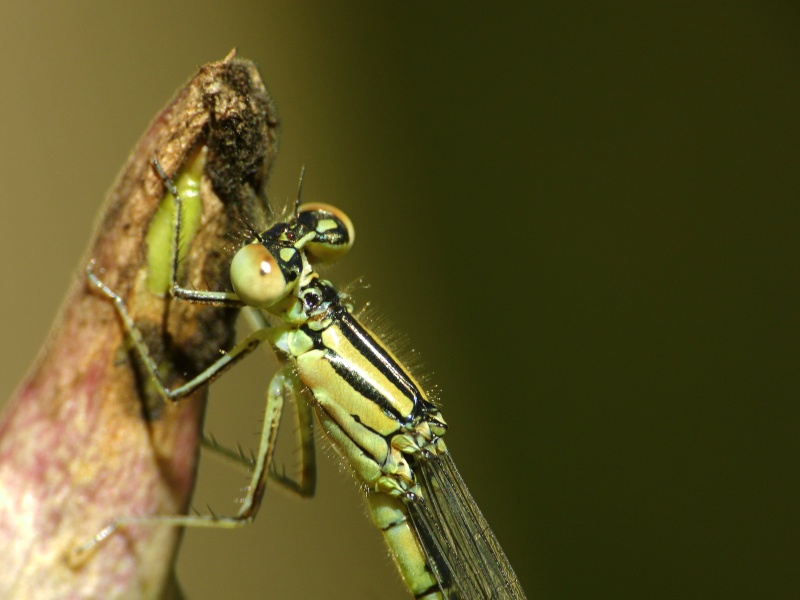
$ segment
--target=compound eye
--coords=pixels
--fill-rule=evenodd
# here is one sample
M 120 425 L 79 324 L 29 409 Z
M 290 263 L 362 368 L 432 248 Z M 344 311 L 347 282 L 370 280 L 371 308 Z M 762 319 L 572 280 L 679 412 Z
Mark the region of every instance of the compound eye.
M 284 298 L 287 293 L 287 282 L 276 260 L 270 252 L 261 243 L 252 243 L 241 248 L 235 255 L 231 263 L 230 274 L 232 286 L 241 300 L 249 306 L 266 309 Z
M 304 245 L 304 249 L 310 261 L 322 263 L 332 263 L 348 252 L 354 242 L 355 232 L 351 221 L 345 213 L 336 207 L 322 203 L 308 203 L 300 206 L 298 210 L 298 221 L 302 223 L 310 230 L 316 233 L 315 238 Z

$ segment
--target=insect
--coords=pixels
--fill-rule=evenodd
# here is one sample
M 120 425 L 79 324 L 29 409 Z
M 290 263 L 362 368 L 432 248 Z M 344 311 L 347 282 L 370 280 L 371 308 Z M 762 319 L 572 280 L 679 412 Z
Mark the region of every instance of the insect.
M 355 317 L 350 299 L 317 273 L 317 265 L 333 263 L 349 251 L 356 235 L 350 219 L 336 207 L 317 203 L 301 204 L 299 192 L 291 214 L 262 233 L 252 232 L 252 239 L 233 256 L 229 273 L 234 292 L 199 291 L 181 287 L 178 282 L 178 250 L 182 227 L 181 198 L 174 184 L 154 159 L 153 164 L 176 203 L 172 244 L 171 295 L 187 301 L 251 308 L 262 312 L 261 326 L 205 370 L 180 387 L 168 390 L 160 380 L 158 369 L 120 297 L 100 281 L 91 262 L 86 273 L 91 284 L 113 301 L 137 352 L 165 398 L 173 402 L 210 382 L 265 340 L 272 346 L 283 365 L 269 383 L 260 447 L 253 463 L 250 485 L 237 515 L 228 517 L 214 515 L 119 518 L 78 549 L 86 552 L 127 523 L 152 521 L 181 526 L 235 527 L 253 520 L 260 507 L 268 477 L 302 495 L 312 495 L 315 483 L 313 414 L 333 444 L 346 459 L 364 490 L 373 522 L 381 530 L 406 586 L 416 599 L 519 599 L 526 598 L 514 571 L 456 469 L 443 439 L 449 426 L 423 388 L 379 338 Z M 301 434 L 302 467 L 298 481 L 271 470 L 271 460 L 285 397 L 295 398 Z M 265 315 L 278 319 L 272 326 Z

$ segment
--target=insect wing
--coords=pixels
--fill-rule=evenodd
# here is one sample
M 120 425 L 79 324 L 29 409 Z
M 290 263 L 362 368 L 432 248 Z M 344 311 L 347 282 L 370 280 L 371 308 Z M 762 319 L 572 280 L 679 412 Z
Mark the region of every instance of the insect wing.
M 408 502 L 408 508 L 420 541 L 445 598 L 449 600 L 463 600 L 504 599 L 525 600 L 525 595 L 517 578 L 503 551 L 457 470 L 449 452 L 442 455 L 420 459 L 413 467 L 424 498 L 424 502 Z

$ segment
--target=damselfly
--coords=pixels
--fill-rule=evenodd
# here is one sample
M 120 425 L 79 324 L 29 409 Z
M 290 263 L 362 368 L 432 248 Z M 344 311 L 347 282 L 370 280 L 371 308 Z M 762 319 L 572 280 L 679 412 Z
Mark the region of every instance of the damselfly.
M 354 227 L 343 211 L 325 204 L 300 204 L 300 193 L 290 215 L 261 233 L 252 232 L 252 239 L 233 256 L 230 272 L 234 292 L 199 291 L 181 287 L 178 282 L 179 247 L 181 236 L 181 199 L 175 185 L 154 160 L 155 167 L 175 201 L 171 274 L 173 296 L 188 301 L 261 310 L 260 327 L 208 368 L 180 387 L 168 390 L 160 380 L 158 369 L 121 299 L 98 278 L 91 263 L 86 272 L 91 283 L 112 300 L 141 359 L 166 400 L 175 401 L 208 383 L 265 340 L 269 342 L 283 364 L 269 385 L 259 452 L 252 463 L 252 479 L 237 516 L 184 516 L 122 517 L 105 528 L 77 550 L 85 553 L 126 523 L 153 521 L 182 526 L 234 527 L 252 521 L 259 509 L 269 477 L 299 494 L 312 495 L 315 483 L 313 413 L 339 452 L 346 458 L 365 493 L 374 523 L 380 528 L 405 583 L 416 599 L 517 599 L 526 597 L 512 568 L 457 471 L 443 438 L 448 428 L 440 412 L 418 382 L 379 338 L 355 317 L 350 299 L 317 273 L 316 266 L 336 261 L 350 249 L 354 240 Z M 302 468 L 297 481 L 271 470 L 271 460 L 285 397 L 295 398 L 301 434 Z M 269 325 L 266 314 L 278 319 L 278 325 Z

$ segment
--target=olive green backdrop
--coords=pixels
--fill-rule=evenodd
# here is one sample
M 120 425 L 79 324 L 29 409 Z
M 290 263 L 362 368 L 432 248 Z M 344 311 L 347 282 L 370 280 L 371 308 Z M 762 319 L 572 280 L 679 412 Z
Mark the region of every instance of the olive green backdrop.
M 602 9 L 599 3 L 482 5 L 478 4 L 196 2 L 128 3 L 124 9 L 97 2 L 4 4 L 0 12 L 0 105 L 2 206 L 0 210 L 2 395 L 8 397 L 36 354 L 83 251 L 102 197 L 150 120 L 202 63 L 222 58 L 232 46 L 259 63 L 283 119 L 282 142 L 269 196 L 292 199 L 301 165 L 307 165 L 304 199 L 334 202 L 350 213 L 359 234 L 351 257 L 327 275 L 342 283 L 364 275 L 370 287 L 358 293 L 410 339 L 439 387 L 454 457 L 531 598 L 797 598 L 800 593 L 798 327 L 800 264 L 800 15 L 794 4 L 726 2 L 701 8 L 678 2 L 647 8 L 637 1 Z M 404 592 L 349 476 L 324 449 L 317 499 L 303 502 L 272 489 L 256 525 L 241 531 L 190 531 L 185 538 L 178 569 L 189 598 L 405 598 Z M 253 445 L 271 362 L 253 357 L 213 389 L 208 426 L 223 441 Z M 244 478 L 205 459 L 195 504 L 229 512 Z

